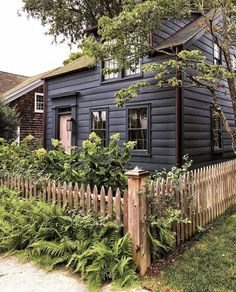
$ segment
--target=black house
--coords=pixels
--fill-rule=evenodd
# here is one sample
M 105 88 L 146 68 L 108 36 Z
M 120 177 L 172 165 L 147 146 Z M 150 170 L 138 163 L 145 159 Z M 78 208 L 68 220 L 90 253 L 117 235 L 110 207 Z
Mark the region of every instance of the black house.
M 137 146 L 132 155 L 132 163 L 150 171 L 181 164 L 181 158 L 184 154 L 188 153 L 196 166 L 217 162 L 233 158 L 234 155 L 231 148 L 231 139 L 222 127 L 221 121 L 212 115 L 209 92 L 201 88 L 181 88 L 157 89 L 154 85 L 142 89 L 137 97 L 122 108 L 118 108 L 114 103 L 114 95 L 116 91 L 131 84 L 136 81 L 142 79 L 150 81 L 155 84 L 154 75 L 141 73 L 138 66 L 134 72 L 126 69 L 122 72 L 101 76 L 101 63 L 97 63 L 91 58 L 84 56 L 77 60 L 48 74 L 44 79 L 45 85 L 45 146 L 50 147 L 51 138 L 60 138 L 68 151 L 71 145 L 81 146 L 82 141 L 86 139 L 91 131 L 97 132 L 106 144 L 111 134 L 120 132 L 121 142 L 136 140 Z M 192 19 L 172 20 L 164 20 L 158 35 L 152 36 L 158 51 L 170 48 L 175 50 L 188 49 L 199 49 L 207 58 L 208 62 L 221 62 L 222 59 L 210 36 L 198 26 L 200 15 L 194 14 Z M 221 104 L 231 124 L 234 123 L 231 100 L 222 93 Z M 147 63 L 166 60 L 169 56 L 161 53 L 155 56 L 147 57 L 141 62 Z M 114 64 L 114 60 L 106 60 L 103 65 L 111 68 Z

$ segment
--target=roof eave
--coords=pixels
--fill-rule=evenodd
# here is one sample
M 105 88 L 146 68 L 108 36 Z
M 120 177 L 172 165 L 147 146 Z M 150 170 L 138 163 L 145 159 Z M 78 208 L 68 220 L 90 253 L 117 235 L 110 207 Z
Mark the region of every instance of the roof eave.
M 57 74 L 49 76 L 46 76 L 41 79 L 43 80 L 47 80 L 56 78 L 72 74 L 82 71 L 90 69 L 94 69 L 95 67 L 95 65 L 91 65 L 91 67 L 86 67 L 73 70 L 66 72 L 64 72 Z
M 19 98 L 25 94 L 33 90 L 42 85 L 43 85 L 43 80 L 39 79 L 17 90 L 16 91 L 4 96 L 4 93 L 3 95 L 3 99 L 6 104 L 7 104 Z

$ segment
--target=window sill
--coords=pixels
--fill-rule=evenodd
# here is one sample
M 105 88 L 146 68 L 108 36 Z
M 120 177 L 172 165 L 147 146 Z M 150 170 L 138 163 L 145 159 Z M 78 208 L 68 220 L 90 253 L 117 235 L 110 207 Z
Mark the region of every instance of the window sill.
M 132 150 L 131 153 L 132 156 L 147 157 L 151 157 L 151 154 L 147 151 L 149 150 Z
M 141 73 L 136 74 L 127 76 L 114 78 L 106 80 L 101 80 L 100 83 L 102 85 L 113 83 L 130 80 L 138 79 L 143 77 L 143 74 Z
M 212 150 L 212 154 L 214 155 L 215 154 L 223 154 L 224 152 L 224 150 L 222 149 L 218 149 L 220 150 Z

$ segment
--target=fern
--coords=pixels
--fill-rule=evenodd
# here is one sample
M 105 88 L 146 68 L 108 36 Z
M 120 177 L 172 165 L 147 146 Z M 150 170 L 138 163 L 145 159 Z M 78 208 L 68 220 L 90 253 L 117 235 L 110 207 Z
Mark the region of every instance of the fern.
M 62 264 L 72 268 L 74 272 L 79 272 L 83 279 L 87 280 L 91 289 L 96 289 L 101 286 L 104 282 L 114 281 L 121 286 L 127 286 L 137 281 L 136 268 L 132 259 L 132 253 L 129 235 L 122 237 L 121 233 L 122 227 L 106 218 L 105 221 L 100 218 L 95 222 L 93 214 L 84 215 L 75 213 L 70 216 L 63 210 L 52 204 L 48 204 L 34 199 L 26 200 L 20 198 L 17 192 L 7 190 L 0 187 L 0 250 L 12 254 L 19 255 L 22 260 L 33 261 L 37 263 L 48 271 L 52 270 L 56 266 Z

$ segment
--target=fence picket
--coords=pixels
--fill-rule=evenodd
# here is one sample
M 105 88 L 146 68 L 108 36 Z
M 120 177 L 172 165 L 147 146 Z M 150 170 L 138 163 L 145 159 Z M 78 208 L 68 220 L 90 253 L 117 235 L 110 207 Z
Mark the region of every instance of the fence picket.
M 80 205 L 83 211 L 84 209 L 85 211 L 85 193 L 84 184 L 81 184 L 80 191 Z
M 115 200 L 116 204 L 116 219 L 117 223 L 121 223 L 121 198 L 120 189 L 118 188 L 117 187 Z
M 95 216 L 96 220 L 98 216 L 98 191 L 97 186 L 94 186 L 93 193 L 93 205 Z
M 123 220 L 124 228 L 124 232 L 127 233 L 128 229 L 128 191 L 126 190 L 124 191 L 123 200 Z
M 74 208 L 77 209 L 79 204 L 79 192 L 78 183 L 76 183 L 74 189 Z
M 87 212 L 91 210 L 91 189 L 89 184 L 87 185 L 86 198 Z
M 72 182 L 70 182 L 68 188 L 68 193 L 69 207 L 70 211 L 73 207 L 73 187 Z
M 63 191 L 62 195 L 63 199 L 62 197 L 63 203 L 62 204 L 64 208 L 67 204 L 67 184 L 65 181 L 63 184 Z
M 100 208 L 101 218 L 104 219 L 105 217 L 105 206 L 106 202 L 105 193 L 105 189 L 102 185 L 100 197 Z
M 113 216 L 113 197 L 112 190 L 113 189 L 109 188 L 108 193 L 108 214 L 111 219 Z
M 59 180 L 57 187 L 57 206 L 60 207 L 61 207 L 61 203 L 62 193 L 62 189 L 60 181 Z

